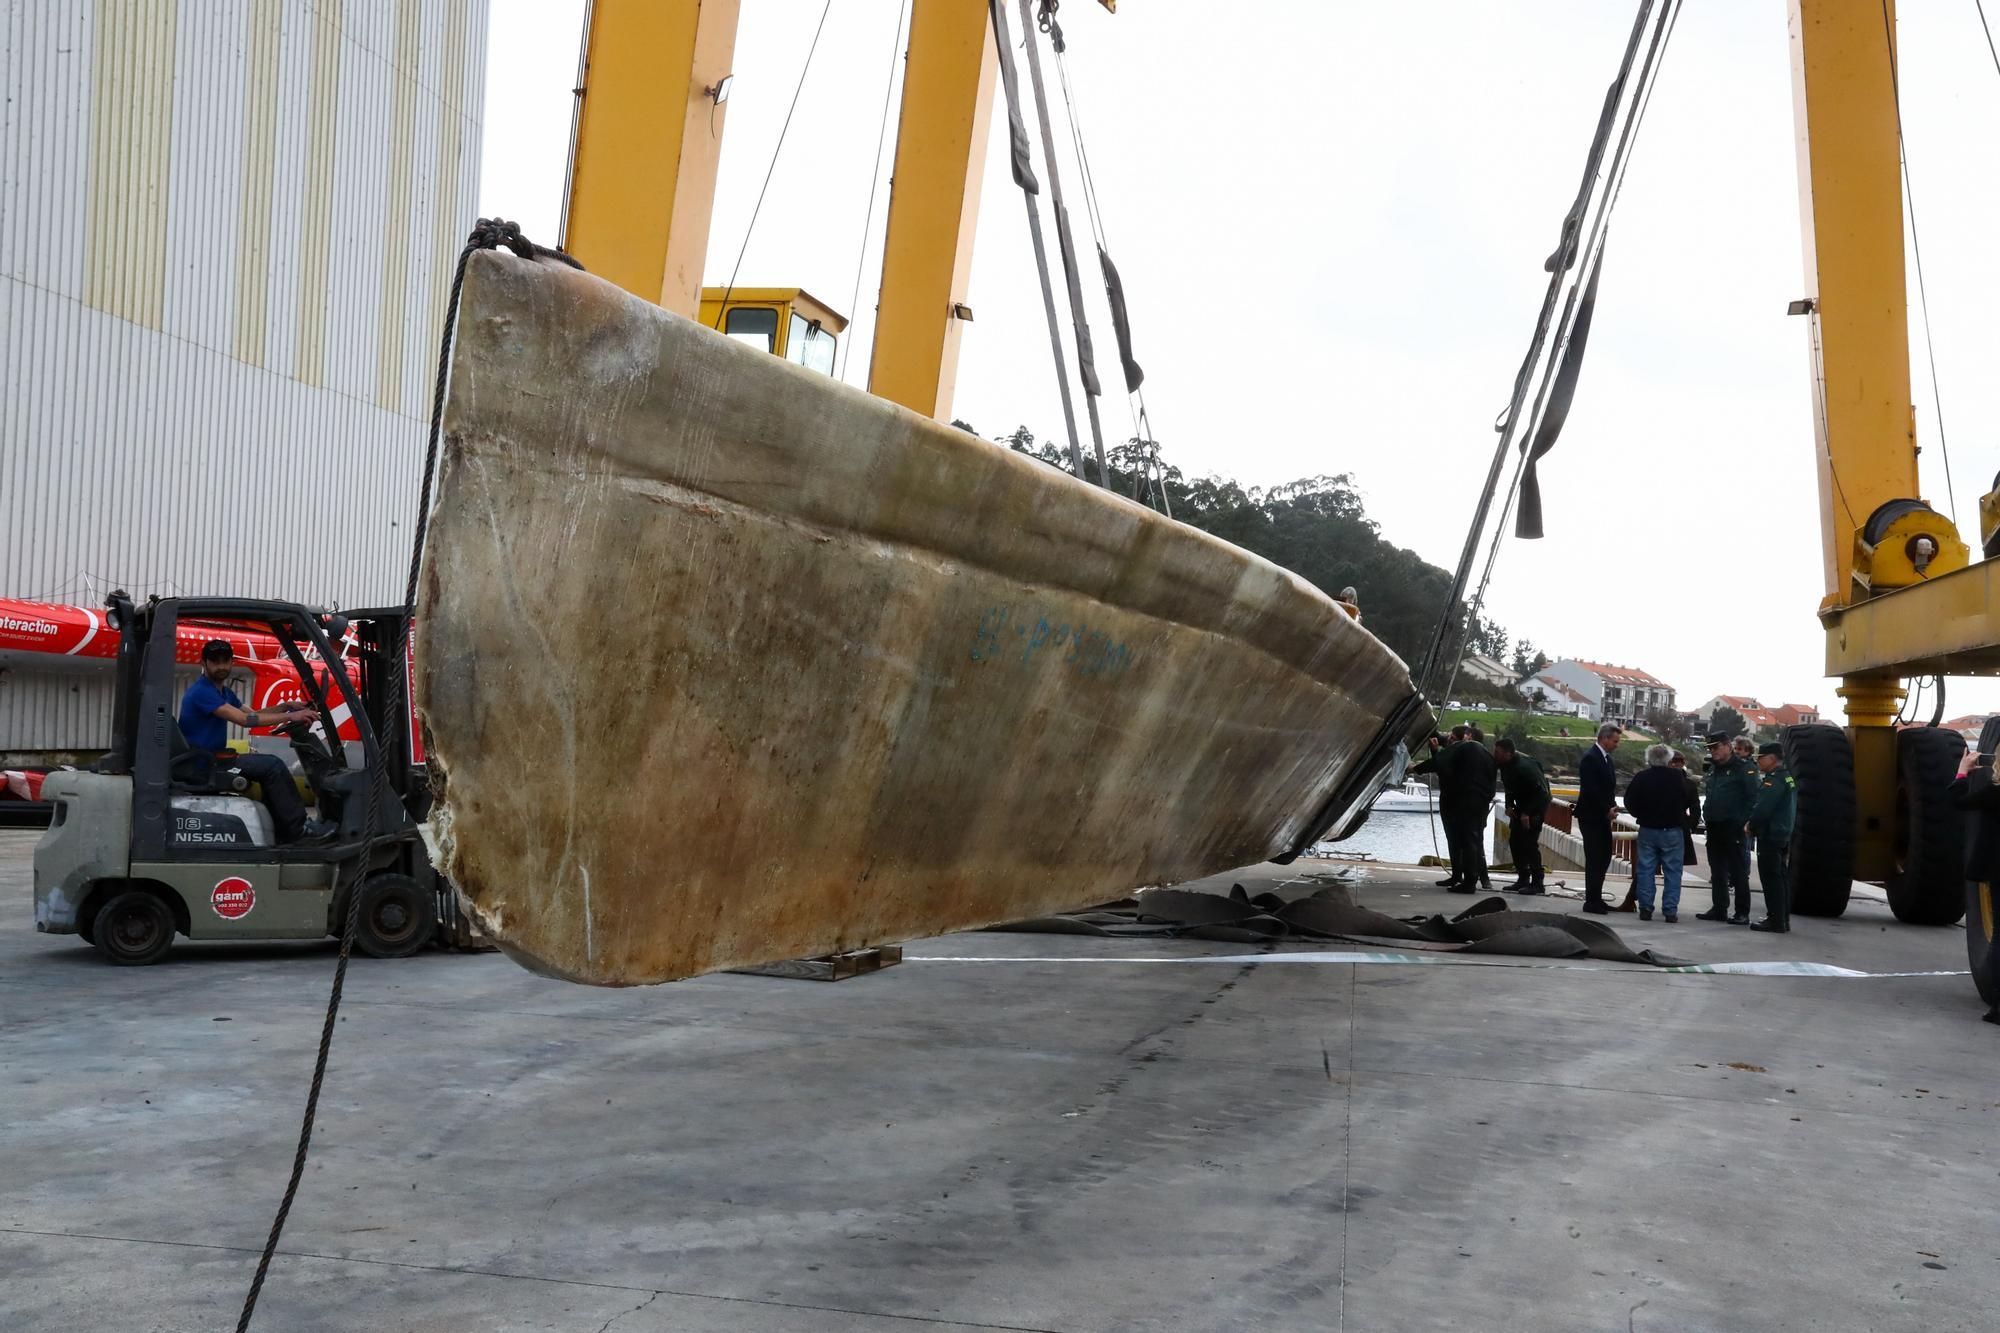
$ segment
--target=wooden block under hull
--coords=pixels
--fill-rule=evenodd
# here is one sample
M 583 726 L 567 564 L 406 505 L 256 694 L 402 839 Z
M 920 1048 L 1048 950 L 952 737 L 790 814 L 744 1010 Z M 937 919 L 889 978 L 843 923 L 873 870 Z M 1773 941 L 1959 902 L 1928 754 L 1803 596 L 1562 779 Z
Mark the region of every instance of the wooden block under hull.
M 868 974 L 902 962 L 902 948 L 894 944 L 816 958 L 783 960 L 734 969 L 734 973 L 789 979 L 836 981 Z
M 441 863 L 483 929 L 525 965 L 582 982 L 632 984 L 852 949 L 1061 910 L 1290 853 L 1350 811 L 1352 795 L 1431 723 L 1402 662 L 1315 588 L 1269 562 L 1016 454 L 736 343 L 578 272 L 486 252 L 469 264 L 447 409 L 446 441 L 419 605 L 418 700 L 439 798 L 433 816 Z

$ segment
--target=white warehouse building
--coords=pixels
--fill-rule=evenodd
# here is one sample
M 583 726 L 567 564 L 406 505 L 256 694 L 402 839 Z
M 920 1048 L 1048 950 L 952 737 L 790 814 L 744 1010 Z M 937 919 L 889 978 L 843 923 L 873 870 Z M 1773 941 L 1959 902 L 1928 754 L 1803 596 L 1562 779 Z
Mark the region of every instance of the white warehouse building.
M 343 607 L 399 601 L 450 266 L 475 214 L 488 0 L 33 0 L 0 16 L 0 598 L 96 606 L 108 591 L 280 597 Z M 100 748 L 108 742 L 109 682 L 105 663 L 61 667 L 62 658 L 0 652 L 0 753 Z

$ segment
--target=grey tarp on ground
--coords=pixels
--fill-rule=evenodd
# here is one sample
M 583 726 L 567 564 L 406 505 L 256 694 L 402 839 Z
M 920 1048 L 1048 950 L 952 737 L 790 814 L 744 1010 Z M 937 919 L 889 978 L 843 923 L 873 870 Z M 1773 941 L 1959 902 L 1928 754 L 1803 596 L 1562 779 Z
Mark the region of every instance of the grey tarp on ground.
M 1589 958 L 1664 967 L 1688 966 L 1692 961 L 1628 945 L 1610 926 L 1585 917 L 1561 913 L 1514 910 L 1506 898 L 1484 898 L 1456 916 L 1401 919 L 1358 905 L 1344 885 L 1336 882 L 1289 901 L 1269 892 L 1252 898 L 1237 884 L 1228 896 L 1180 889 L 1153 890 L 1081 913 L 1036 918 L 991 929 L 1012 932 L 1075 934 L 1115 937 L 1167 937 L 1254 943 L 1294 939 L 1337 939 L 1381 947 L 1551 958 Z

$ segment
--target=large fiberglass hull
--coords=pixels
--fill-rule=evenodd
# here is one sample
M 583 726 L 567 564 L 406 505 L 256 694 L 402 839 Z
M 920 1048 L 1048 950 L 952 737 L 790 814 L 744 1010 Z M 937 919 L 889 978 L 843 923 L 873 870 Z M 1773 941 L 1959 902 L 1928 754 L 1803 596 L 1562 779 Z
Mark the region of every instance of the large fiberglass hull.
M 421 599 L 418 699 L 439 799 L 433 818 L 443 869 L 481 926 L 528 966 L 586 982 L 631 985 L 1048 913 L 1295 852 L 1364 815 L 1399 746 L 1430 723 L 1403 662 L 1326 596 L 1270 562 L 1031 460 L 740 344 L 568 268 L 482 252 L 467 271 Z

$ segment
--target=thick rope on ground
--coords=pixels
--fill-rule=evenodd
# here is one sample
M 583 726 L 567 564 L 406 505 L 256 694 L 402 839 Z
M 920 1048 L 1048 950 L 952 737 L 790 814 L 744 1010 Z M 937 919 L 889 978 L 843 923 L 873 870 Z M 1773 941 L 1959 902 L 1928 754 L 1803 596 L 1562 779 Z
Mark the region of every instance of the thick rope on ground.
M 250 1328 L 267 1275 L 299 1188 L 310 1149 L 346 975 L 359 921 L 360 881 L 372 861 L 380 825 L 380 793 L 387 780 L 387 759 L 364 709 L 356 708 L 353 713 L 362 734 L 370 780 L 360 846 L 349 874 L 348 900 L 335 968 L 291 1171 L 235 1328 L 242 1333 Z M 514 223 L 498 219 L 479 219 L 458 256 L 446 309 L 401 621 L 391 660 L 408 662 L 408 640 L 428 526 L 452 344 L 467 262 L 475 251 L 501 248 L 527 260 L 554 260 L 581 269 L 572 257 L 529 241 Z M 407 720 L 407 671 L 390 671 L 383 717 Z M 341 691 L 352 701 L 359 698 L 336 655 L 330 663 Z

